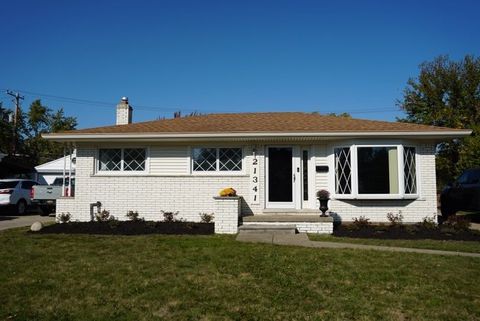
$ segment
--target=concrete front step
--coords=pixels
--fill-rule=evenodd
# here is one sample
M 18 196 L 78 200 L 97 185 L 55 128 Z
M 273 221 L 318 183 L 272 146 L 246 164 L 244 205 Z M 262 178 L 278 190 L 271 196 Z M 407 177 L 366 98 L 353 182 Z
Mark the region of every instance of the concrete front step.
M 320 215 L 321 212 L 317 209 L 299 209 L 301 210 L 293 209 L 287 209 L 289 208 L 284 209 L 280 209 L 276 208 L 278 209 L 264 209 L 260 212 L 263 214 L 294 214 L 298 215 L 298 214 L 302 215 L 303 214 L 312 215 L 316 215 L 316 214 Z
M 319 215 L 305 215 L 295 214 L 273 215 L 258 214 L 260 215 L 246 216 L 242 217 L 242 228 L 248 228 L 248 226 L 261 226 L 262 231 L 266 229 L 273 230 L 278 229 L 278 227 L 290 226 L 294 230 L 300 232 L 322 234 L 329 234 L 333 233 L 333 217 L 322 217 Z
M 286 224 L 281 225 L 267 224 L 250 224 L 246 225 L 243 225 L 239 227 L 240 234 L 241 233 L 268 233 L 291 234 L 295 234 L 296 232 L 296 227 L 294 224 L 290 225 L 284 225 Z

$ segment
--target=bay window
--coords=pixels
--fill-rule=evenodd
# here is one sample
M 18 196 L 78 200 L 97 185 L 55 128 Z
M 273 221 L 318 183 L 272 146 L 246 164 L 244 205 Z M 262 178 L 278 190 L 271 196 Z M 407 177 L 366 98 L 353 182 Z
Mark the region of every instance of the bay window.
M 397 147 L 357 147 L 358 194 L 398 194 L 399 191 Z
M 415 149 L 414 147 L 404 147 L 404 155 L 403 159 L 404 167 L 404 178 L 405 194 L 416 194 L 417 192 L 416 164 Z
M 351 194 L 352 188 L 351 170 L 351 166 L 350 147 L 344 148 L 335 148 L 335 188 L 336 194 Z
M 397 198 L 412 197 L 416 196 L 417 192 L 416 153 L 415 147 L 399 145 L 379 145 L 371 146 L 354 145 L 347 147 L 338 147 L 334 148 L 334 165 L 335 193 L 337 197 L 364 198 Z

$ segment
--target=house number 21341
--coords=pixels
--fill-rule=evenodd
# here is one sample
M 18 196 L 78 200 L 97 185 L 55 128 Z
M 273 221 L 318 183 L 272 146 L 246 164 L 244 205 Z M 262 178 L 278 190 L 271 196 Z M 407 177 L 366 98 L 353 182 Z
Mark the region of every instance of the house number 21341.
M 252 160 L 250 178 L 251 178 L 250 183 L 250 203 L 253 204 L 259 204 L 259 162 L 255 155 L 255 157 Z

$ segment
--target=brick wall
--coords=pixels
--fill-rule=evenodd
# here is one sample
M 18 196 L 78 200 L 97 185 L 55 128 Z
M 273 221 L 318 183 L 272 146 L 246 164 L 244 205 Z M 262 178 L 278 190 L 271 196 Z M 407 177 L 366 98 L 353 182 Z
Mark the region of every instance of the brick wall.
M 239 217 L 241 213 L 240 197 L 214 197 L 215 207 L 215 233 L 220 234 L 236 234 L 238 231 Z
M 96 148 L 78 147 L 77 153 L 76 182 L 75 198 L 58 200 L 57 213 L 70 212 L 73 220 L 86 221 L 90 220 L 90 211 L 89 204 L 100 201 L 103 209 L 109 210 L 111 215 L 120 220 L 126 219 L 126 214 L 128 210 L 138 211 L 140 216 L 148 220 L 163 220 L 160 210 L 169 211 L 179 211 L 178 217 L 190 221 L 200 221 L 199 213 L 215 213 L 215 203 L 213 197 L 218 195 L 219 191 L 226 187 L 234 187 L 240 195 L 248 195 L 249 183 L 248 176 L 197 176 L 187 175 L 165 176 L 151 176 L 147 175 L 137 176 L 104 176 L 94 175 Z M 242 212 L 251 214 L 252 210 L 242 198 Z
M 62 199 L 57 201 L 57 213 L 70 212 L 73 220 L 90 221 L 89 204 L 100 201 L 105 209 L 118 219 L 125 219 L 128 210 L 138 211 L 141 216 L 148 220 L 163 220 L 162 211 L 179 211 L 178 217 L 191 221 L 200 221 L 199 213 L 215 213 L 216 209 L 213 197 L 218 195 L 219 190 L 226 187 L 234 187 L 242 198 L 241 207 L 242 214 L 261 214 L 265 206 L 265 182 L 263 145 L 257 145 L 257 157 L 259 161 L 260 179 L 260 203 L 254 205 L 250 204 L 250 166 L 252 155 L 251 147 L 245 147 L 245 174 L 225 176 L 209 175 L 204 176 L 190 175 L 187 167 L 184 174 L 170 175 L 160 174 L 159 167 L 155 167 L 159 172 L 136 176 L 102 176 L 94 174 L 96 147 L 80 144 L 77 150 L 75 199 Z M 328 206 L 337 220 L 350 221 L 355 217 L 364 216 L 375 222 L 385 222 L 387 213 L 392 211 L 396 214 L 401 210 L 405 222 L 417 222 L 428 216 L 433 216 L 436 212 L 436 195 L 434 143 L 417 145 L 419 172 L 419 180 L 420 198 L 415 200 L 332 200 Z M 330 171 L 334 170 L 327 159 L 329 152 L 325 145 L 315 145 L 315 164 L 330 165 Z M 332 184 L 326 174 L 315 174 L 315 190 L 326 188 L 332 191 Z M 187 160 L 184 166 L 190 166 Z

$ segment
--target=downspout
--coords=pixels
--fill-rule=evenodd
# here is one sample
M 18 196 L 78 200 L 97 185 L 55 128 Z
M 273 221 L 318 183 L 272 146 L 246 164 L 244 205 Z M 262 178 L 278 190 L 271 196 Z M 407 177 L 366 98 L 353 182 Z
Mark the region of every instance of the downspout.
M 72 149 L 70 144 L 69 146 L 69 171 L 68 188 L 68 195 L 66 196 L 70 197 L 72 196 L 72 192 L 71 190 L 72 184 L 71 186 L 72 178 Z
M 63 172 L 62 189 L 62 197 L 65 197 L 65 184 L 66 166 L 66 159 L 65 150 L 65 146 L 64 144 L 63 151 Z

